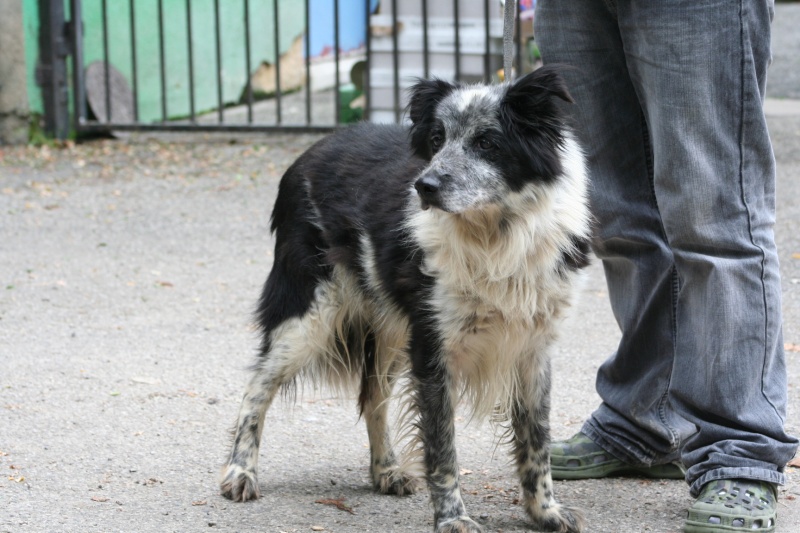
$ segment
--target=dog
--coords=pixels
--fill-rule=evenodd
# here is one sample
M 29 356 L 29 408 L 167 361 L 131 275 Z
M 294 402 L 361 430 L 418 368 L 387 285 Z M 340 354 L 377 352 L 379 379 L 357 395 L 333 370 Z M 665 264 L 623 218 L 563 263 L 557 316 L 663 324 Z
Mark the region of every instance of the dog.
M 276 240 L 273 264 L 259 301 L 257 320 L 263 334 L 260 352 L 240 408 L 232 448 L 221 474 L 221 494 L 237 502 L 258 498 L 257 461 L 266 411 L 280 389 L 303 377 L 356 391 L 369 436 L 371 481 L 378 492 L 402 495 L 416 491 L 418 478 L 396 458 L 387 424 L 387 400 L 400 376 L 409 389 L 406 423 L 419 446 L 438 532 L 479 532 L 482 528 L 468 517 L 460 494 L 454 435 L 454 410 L 459 400 L 468 399 L 474 415 L 504 420 L 522 487 L 521 501 L 537 529 L 575 533 L 584 530 L 582 513 L 555 502 L 549 464 L 550 351 L 570 306 L 581 271 L 588 264 L 591 221 L 587 198 L 587 176 L 583 154 L 567 124 L 562 102 L 573 101 L 557 68 L 543 67 L 512 83 L 464 86 L 440 80 L 420 80 L 410 89 L 409 126 L 362 124 L 343 129 L 319 141 L 295 161 L 282 178 L 270 224 Z

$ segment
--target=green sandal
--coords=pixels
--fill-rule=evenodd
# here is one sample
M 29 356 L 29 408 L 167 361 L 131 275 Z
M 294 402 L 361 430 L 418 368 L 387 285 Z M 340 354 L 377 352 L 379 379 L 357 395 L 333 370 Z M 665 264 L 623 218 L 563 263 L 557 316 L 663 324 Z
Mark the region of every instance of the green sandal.
M 556 480 L 569 480 L 602 478 L 612 476 L 621 476 L 630 475 L 661 479 L 684 479 L 684 474 L 681 468 L 675 464 L 654 465 L 650 467 L 630 465 L 614 457 L 582 433 L 578 433 L 568 440 L 552 442 L 550 449 L 552 478 Z
M 734 531 L 763 532 L 774 532 L 777 513 L 777 490 L 774 484 L 762 481 L 735 479 L 722 479 L 707 483 L 703 488 L 695 504 L 689 509 L 684 528 L 685 533 L 714 533 Z

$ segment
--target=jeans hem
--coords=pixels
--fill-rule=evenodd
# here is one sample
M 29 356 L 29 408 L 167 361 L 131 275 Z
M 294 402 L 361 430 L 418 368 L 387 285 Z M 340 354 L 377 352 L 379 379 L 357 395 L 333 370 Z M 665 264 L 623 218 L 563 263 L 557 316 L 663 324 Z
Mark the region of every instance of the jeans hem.
M 690 492 L 692 496 L 696 498 L 702 490 L 703 486 L 710 482 L 722 479 L 746 479 L 758 481 L 762 481 L 781 485 L 785 484 L 785 475 L 779 471 L 748 467 L 728 467 L 713 470 L 705 473 L 694 481 L 690 483 Z

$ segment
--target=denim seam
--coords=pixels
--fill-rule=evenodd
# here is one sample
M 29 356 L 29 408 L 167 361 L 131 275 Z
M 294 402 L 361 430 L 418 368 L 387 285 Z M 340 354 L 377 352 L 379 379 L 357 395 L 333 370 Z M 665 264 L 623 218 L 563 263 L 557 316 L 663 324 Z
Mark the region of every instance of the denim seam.
M 660 216 L 655 185 L 655 177 L 652 142 L 647 120 L 643 107 L 640 100 L 642 133 L 647 171 L 652 201 Z M 675 429 L 669 424 L 666 414 L 666 405 L 668 400 L 671 380 L 671 368 L 664 391 L 659 401 L 658 408 L 658 416 L 665 429 L 669 432 L 670 449 L 674 451 L 678 446 L 679 438 Z M 676 317 L 677 298 L 672 293 L 671 308 L 672 329 L 671 333 L 673 338 L 672 348 L 673 352 L 672 356 L 673 368 L 674 366 L 677 334 Z M 668 241 L 662 219 L 660 224 L 661 238 L 666 242 Z M 673 277 L 676 271 L 673 264 Z M 673 293 L 674 291 L 674 278 L 673 280 Z M 634 89 L 638 94 L 638 90 Z
M 741 56 L 740 63 L 740 106 L 739 149 L 740 153 L 739 172 L 739 180 L 741 200 L 747 214 L 748 235 L 752 245 L 761 252 L 761 273 L 760 277 L 764 312 L 764 348 L 761 372 L 761 394 L 781 421 L 783 419 L 778 408 L 765 393 L 764 384 L 765 371 L 768 359 L 769 341 L 769 323 L 770 319 L 768 301 L 766 290 L 766 253 L 762 246 L 758 245 L 754 238 L 752 230 L 752 215 L 745 191 L 745 180 L 744 176 L 745 152 L 744 144 L 746 123 L 747 103 L 746 76 L 748 59 L 746 42 L 745 13 L 744 1 L 740 0 L 739 12 L 740 30 L 740 52 Z
M 662 422 L 670 434 L 670 447 L 671 451 L 677 450 L 680 445 L 680 438 L 676 429 L 672 427 L 669 423 L 666 412 L 672 378 L 672 373 L 676 356 L 677 344 L 677 303 L 679 287 L 677 269 L 673 264 L 671 276 L 672 280 L 671 301 L 671 324 L 672 346 L 672 365 L 669 373 L 667 377 L 667 385 L 660 401 L 658 412 Z

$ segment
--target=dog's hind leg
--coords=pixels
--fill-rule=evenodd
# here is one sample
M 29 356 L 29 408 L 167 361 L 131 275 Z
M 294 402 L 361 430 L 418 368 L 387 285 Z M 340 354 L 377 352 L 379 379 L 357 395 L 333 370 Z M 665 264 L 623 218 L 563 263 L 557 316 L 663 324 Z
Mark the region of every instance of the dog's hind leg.
M 584 527 L 584 520 L 581 511 L 561 505 L 554 499 L 549 456 L 550 430 L 549 418 L 550 406 L 550 363 L 548 357 L 532 358 L 520 366 L 519 373 L 520 380 L 516 398 L 511 409 L 511 421 L 514 435 L 512 445 L 523 492 L 523 503 L 530 517 L 541 530 L 568 533 L 580 533 Z
M 388 422 L 388 399 L 395 380 L 393 375 L 381 376 L 377 369 L 374 336 L 369 336 L 365 345 L 365 353 L 361 391 L 359 399 L 362 414 L 365 418 L 370 446 L 370 472 L 375 490 L 385 494 L 395 494 L 401 496 L 415 493 L 419 487 L 419 479 L 399 469 L 397 459 L 392 446 Z
M 291 381 L 303 367 L 311 364 L 312 352 L 302 338 L 300 319 L 290 319 L 272 333 L 272 349 L 260 359 L 248 384 L 241 404 L 235 429 L 233 444 L 228 460 L 222 469 L 221 491 L 222 495 L 234 501 L 245 501 L 259 497 L 257 470 L 259 447 L 264 424 L 265 415 L 281 386 Z
M 253 374 L 247 386 L 241 405 L 236 425 L 232 449 L 221 475 L 221 495 L 237 502 L 259 498 L 257 471 L 260 440 L 264 424 L 265 414 L 282 385 L 289 383 L 303 370 L 307 370 L 312 377 L 322 374 L 331 367 L 329 359 L 336 350 L 336 321 L 340 316 L 340 308 L 335 296 L 336 288 L 325 282 L 326 287 L 319 287 L 314 300 L 306 313 L 299 317 L 288 318 L 270 332 L 266 332 L 263 354 L 255 366 Z

